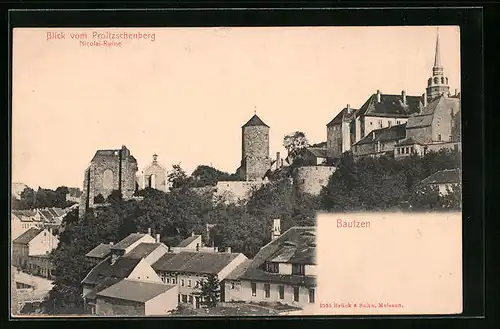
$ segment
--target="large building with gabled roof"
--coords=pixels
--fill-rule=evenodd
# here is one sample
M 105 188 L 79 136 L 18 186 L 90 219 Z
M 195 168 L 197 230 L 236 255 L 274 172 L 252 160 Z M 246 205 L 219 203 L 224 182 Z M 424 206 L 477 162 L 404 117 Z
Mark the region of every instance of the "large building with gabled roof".
M 334 119 L 327 124 L 327 154 L 330 162 L 339 158 L 344 152 L 352 151 L 355 157 L 389 155 L 397 157 L 409 156 L 413 154 L 424 154 L 428 151 L 437 151 L 443 148 L 459 148 L 460 132 L 460 94 L 451 95 L 449 91 L 448 77 L 445 76 L 441 61 L 439 35 L 438 31 L 432 71 L 432 75 L 427 82 L 425 93 L 420 96 L 409 96 L 404 90 L 399 94 L 384 94 L 379 90 L 370 96 L 359 109 L 351 109 L 349 105 L 336 115 Z M 404 131 L 400 128 L 406 126 Z

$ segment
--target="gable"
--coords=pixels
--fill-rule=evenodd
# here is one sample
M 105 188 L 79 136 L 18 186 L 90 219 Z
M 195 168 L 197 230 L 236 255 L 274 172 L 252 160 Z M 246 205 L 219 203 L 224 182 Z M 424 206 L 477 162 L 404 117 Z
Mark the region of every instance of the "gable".
M 162 282 L 161 279 L 150 265 L 143 258 L 135 267 L 132 271 L 127 277 L 129 279 L 157 282 Z

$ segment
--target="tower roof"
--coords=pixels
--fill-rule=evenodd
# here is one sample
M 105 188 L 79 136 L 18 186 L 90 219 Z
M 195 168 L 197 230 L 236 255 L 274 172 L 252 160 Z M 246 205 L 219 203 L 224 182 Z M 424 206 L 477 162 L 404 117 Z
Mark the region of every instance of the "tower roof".
M 440 68 L 442 67 L 441 64 L 440 47 L 439 38 L 439 28 L 437 31 L 436 45 L 435 54 L 434 67 L 436 68 Z
M 267 126 L 256 114 L 252 116 L 252 117 L 246 124 L 242 126 L 242 128 L 250 126 L 264 126 L 269 128 L 268 124 Z

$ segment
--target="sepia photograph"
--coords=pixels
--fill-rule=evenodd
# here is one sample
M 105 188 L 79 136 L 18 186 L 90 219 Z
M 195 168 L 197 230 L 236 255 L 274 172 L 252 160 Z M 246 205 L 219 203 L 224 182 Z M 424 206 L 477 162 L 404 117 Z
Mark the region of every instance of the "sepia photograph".
M 460 26 L 437 26 L 222 27 L 52 28 L 14 28 L 12 40 L 11 219 L 10 223 L 11 311 L 12 318 L 57 317 L 222 317 L 400 314 L 458 314 L 462 312 L 462 180 Z

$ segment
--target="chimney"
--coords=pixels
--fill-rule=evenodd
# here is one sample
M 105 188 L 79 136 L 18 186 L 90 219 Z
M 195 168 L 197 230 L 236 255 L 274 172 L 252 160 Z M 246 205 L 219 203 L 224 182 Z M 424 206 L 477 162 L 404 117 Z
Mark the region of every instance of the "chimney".
M 195 233 L 193 231 L 191 236 L 194 237 L 195 235 Z
M 377 103 L 380 103 L 381 101 L 381 94 L 380 90 L 377 90 L 377 95 L 376 93 L 377 97 Z
M 403 104 L 405 104 L 406 106 L 407 102 L 406 95 L 406 91 L 404 90 L 402 90 L 402 100 Z
M 423 99 L 423 103 L 424 107 L 427 106 L 427 92 L 424 92 L 423 97 L 422 95 Z
M 276 169 L 279 169 L 281 167 L 280 152 L 276 152 Z
M 231 253 L 231 247 L 226 247 L 225 249 L 226 253 Z
M 151 235 L 151 228 L 148 228 L 148 235 Z
M 156 234 L 156 240 L 155 238 L 156 242 L 156 243 L 160 243 L 160 234 Z
M 351 110 L 350 105 L 351 104 L 347 104 L 346 109 L 347 107 L 347 112 L 350 112 L 350 108 Z
M 454 91 L 454 95 L 457 96 L 458 94 L 458 89 L 455 89 Z
M 109 245 L 112 246 L 114 245 L 114 242 L 109 242 Z

